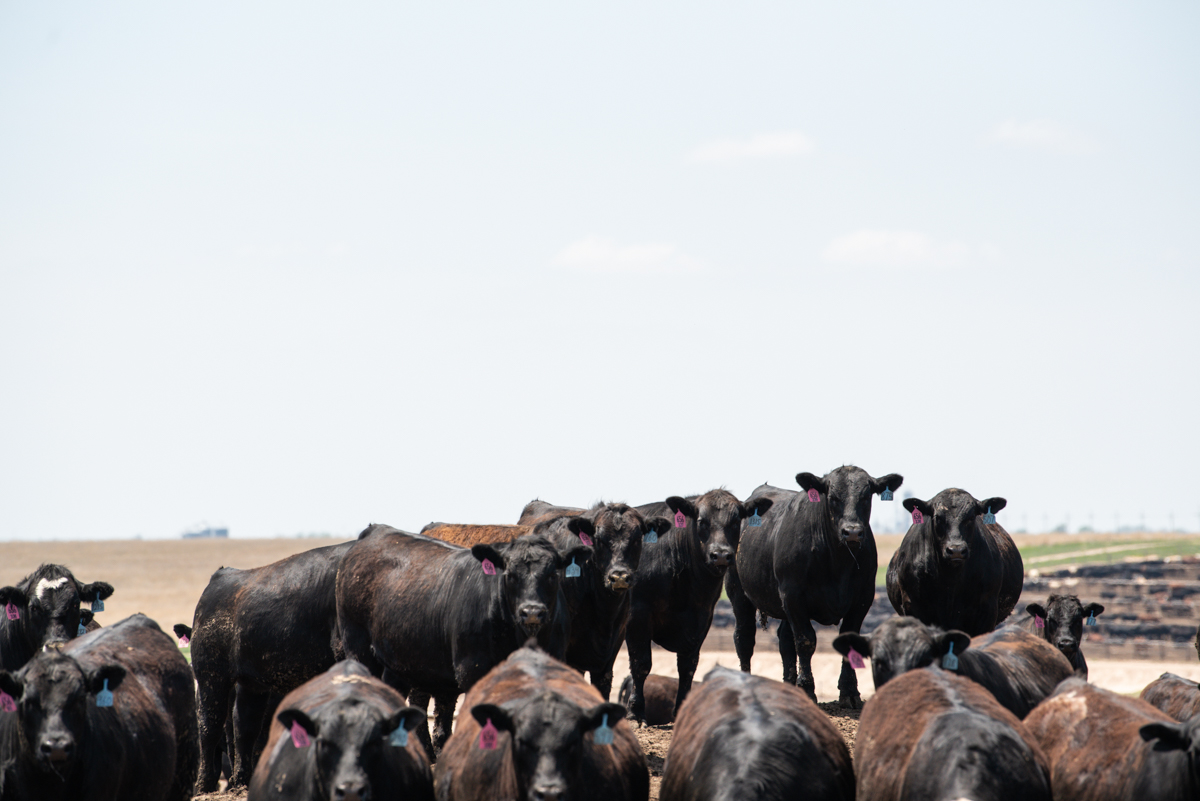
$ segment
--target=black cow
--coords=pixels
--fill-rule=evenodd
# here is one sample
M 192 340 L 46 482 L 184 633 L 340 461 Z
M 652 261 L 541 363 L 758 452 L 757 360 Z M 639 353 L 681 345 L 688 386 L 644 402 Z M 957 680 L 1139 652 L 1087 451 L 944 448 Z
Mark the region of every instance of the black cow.
M 434 801 L 433 784 L 428 757 L 411 730 L 425 724 L 425 711 L 407 705 L 400 693 L 372 676 L 363 664 L 345 659 L 282 698 L 270 729 L 270 738 L 249 784 L 248 801 L 328 801 L 363 801 L 392 798 Z
M 434 770 L 439 801 L 489 801 L 493 799 L 522 799 L 526 801 L 646 801 L 649 794 L 649 773 L 646 759 L 620 705 L 609 703 L 573 669 L 535 648 L 526 646 L 518 650 L 480 679 L 466 696 L 455 729 Z
M 688 694 L 699 659 L 700 648 L 709 630 L 725 573 L 733 563 L 738 546 L 742 520 L 754 513 L 754 507 L 741 503 L 731 493 L 718 488 L 699 496 L 669 497 L 665 503 L 653 503 L 636 507 L 644 518 L 671 517 L 683 527 L 672 526 L 653 546 L 644 548 L 634 581 L 626 643 L 634 685 L 628 714 L 635 720 L 644 720 L 643 684 L 652 669 L 651 642 L 676 653 L 680 680 L 676 708 Z M 770 507 L 769 500 L 756 505 L 761 515 Z
M 81 623 L 80 603 L 108 599 L 114 592 L 113 586 L 105 582 L 82 583 L 64 565 L 44 564 L 14 586 L 0 588 L 0 606 L 4 612 L 0 617 L 0 669 L 16 671 L 47 645 L 66 642 L 78 636 Z
M 593 550 L 577 541 L 562 553 L 545 537 L 529 534 L 509 543 L 479 544 L 467 549 L 424 536 L 402 532 L 386 525 L 370 527 L 344 558 L 337 580 L 338 616 L 346 655 L 363 662 L 404 695 L 418 691 L 431 694 L 437 702 L 432 746 L 436 755 L 449 737 L 456 698 L 531 636 L 556 656 L 563 656 L 567 635 L 567 615 L 560 587 L 563 569 L 574 559 L 578 565 L 591 556 Z
M 1012 612 L 1023 587 L 1023 564 L 1020 554 L 1008 533 L 997 523 L 985 524 L 985 515 L 1004 509 L 1007 500 L 997 497 L 979 501 L 963 490 L 951 488 L 941 491 L 928 502 L 913 497 L 903 501 L 906 509 L 919 512 L 923 522 L 914 522 L 891 559 L 886 576 L 888 596 L 897 614 L 912 616 L 928 624 L 965 631 L 972 636 L 991 631 Z
M 761 526 L 745 525 L 735 567 L 729 571 L 725 586 L 736 617 L 735 645 L 743 671 L 749 672 L 755 644 L 755 612 L 779 619 L 778 638 L 785 682 L 796 684 L 816 700 L 810 661 L 817 645 L 812 620 L 824 625 L 840 624 L 840 632 L 858 632 L 874 600 L 877 552 L 870 521 L 872 495 L 899 488 L 904 478 L 896 473 L 876 479 L 855 466 L 843 466 L 822 477 L 800 472 L 795 479 L 805 492 L 799 493 L 763 484 L 753 492 L 744 505 L 761 516 Z M 861 709 L 862 702 L 853 668 L 843 663 L 838 683 L 841 706 Z
M 1026 608 L 1029 617 L 1021 623 L 1024 628 L 1041 637 L 1054 646 L 1071 662 L 1077 676 L 1086 680 L 1088 676 L 1087 662 L 1080 647 L 1085 619 L 1091 619 L 1103 613 L 1105 607 L 1098 603 L 1083 604 L 1076 595 L 1051 595 L 1044 606 L 1037 603 L 1029 603 Z
M 1182 722 L 1200 714 L 1200 684 L 1172 673 L 1165 673 L 1145 687 L 1139 697 L 1176 720 Z
M 857 798 L 861 801 L 901 801 L 907 799 L 994 801 L 1047 801 L 1058 792 L 1052 784 L 1048 759 L 1027 726 L 999 704 L 986 690 L 973 682 L 934 668 L 909 671 L 880 689 L 865 705 L 859 723 L 856 742 Z
M 599 503 L 587 510 L 552 506 L 542 501 L 533 501 L 525 507 L 518 523 L 526 525 L 542 522 L 542 529 L 561 551 L 582 538 L 569 529 L 570 521 L 577 517 L 590 520 L 594 525 L 592 558 L 578 577 L 564 582 L 563 587 L 570 618 L 570 634 L 565 661 L 574 668 L 589 673 L 591 682 L 606 700 L 611 696 L 613 665 L 625 639 L 631 601 L 631 590 L 644 550 L 656 546 L 643 544 L 645 534 L 665 535 L 671 527 L 671 521 L 661 517 L 643 518 L 638 511 L 622 503 Z
M 201 746 L 197 794 L 215 791 L 221 766 L 222 743 L 226 740 L 225 725 L 232 712 L 233 738 L 226 746 L 233 762 L 230 786 L 243 786 L 247 781 L 266 738 L 268 715 L 282 696 L 326 670 L 342 657 L 334 587 L 339 563 L 353 542 L 312 549 L 259 568 L 243 569 L 223 567 L 216 571 L 199 599 L 193 618 L 190 653 L 197 682 Z
M 1026 718 L 1025 723 L 1049 759 L 1055 801 L 1092 801 L 1096 799 L 1200 799 L 1200 715 L 1179 723 L 1141 699 L 1122 696 L 1074 677 L 1064 682 Z
M 197 725 L 193 676 L 173 640 L 148 618 L 139 614 L 70 641 L 64 648 L 40 653 L 18 672 L 0 672 L 0 691 L 18 700 L 17 714 L 0 714 L 0 752 L 9 763 L 3 783 L 3 798 L 45 801 L 162 801 L 190 800 L 197 769 Z
M 794 686 L 716 666 L 681 706 L 663 771 L 660 798 L 666 801 L 803 798 L 813 801 L 851 801 L 855 798 L 854 777 L 850 754 L 843 739 L 826 714 Z
M 863 657 L 872 659 L 873 680 L 877 690 L 898 675 L 933 664 L 945 668 L 948 653 L 957 661 L 957 666 L 948 669 L 977 682 L 990 691 L 999 703 L 1022 719 L 1063 680 L 1073 675 L 1073 668 L 1060 652 L 1040 638 L 1016 626 L 1009 626 L 971 639 L 962 631 L 946 631 L 926 625 L 913 618 L 894 617 L 888 619 L 871 633 L 869 639 L 855 633 L 842 634 L 833 640 L 833 648 L 847 657 L 852 648 Z
M 643 723 L 653 726 L 671 724 L 675 718 L 675 703 L 678 693 L 679 679 L 650 673 L 643 682 L 644 713 Z M 627 675 L 623 681 L 618 694 L 618 702 L 627 708 L 630 706 L 633 692 L 633 676 Z M 693 681 L 693 690 L 703 682 Z

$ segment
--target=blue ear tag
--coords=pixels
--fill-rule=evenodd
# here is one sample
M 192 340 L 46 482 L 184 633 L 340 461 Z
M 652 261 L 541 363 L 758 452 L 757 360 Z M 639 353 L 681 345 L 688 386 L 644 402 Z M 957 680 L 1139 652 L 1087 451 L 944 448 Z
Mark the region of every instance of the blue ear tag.
M 1086 625 L 1091 626 L 1096 626 L 1097 622 L 1094 611 L 1092 611 L 1086 621 Z
M 649 544 L 655 544 L 658 540 L 658 536 L 657 532 L 655 528 L 651 527 L 649 531 L 645 534 L 644 539 L 644 543 Z
M 883 491 L 880 495 L 880 501 L 893 501 L 893 494 L 890 488 L 885 487 Z
M 601 725 L 595 729 L 593 734 L 594 742 L 598 745 L 610 746 L 613 742 L 614 738 L 614 733 L 612 728 L 607 725 L 608 715 L 604 713 Z
M 113 694 L 108 688 L 108 680 L 105 678 L 103 685 L 103 689 L 96 693 L 96 707 L 113 707 Z
M 762 523 L 761 522 L 761 518 L 758 513 L 756 508 L 754 512 L 748 520 L 749 527 L 760 527 Z
M 959 661 L 953 652 L 955 648 L 952 641 L 949 646 L 949 652 L 943 657 L 942 666 L 944 669 L 953 671 L 958 669 Z
M 389 741 L 392 746 L 401 747 L 407 747 L 409 733 L 402 723 L 391 733 Z
M 568 578 L 579 577 L 581 574 L 581 567 L 575 563 L 575 557 L 572 557 L 571 564 L 565 568 L 565 576 Z
M 983 522 L 988 525 L 994 525 L 996 522 L 995 515 L 991 511 L 989 506 L 987 512 L 983 518 Z
M 86 635 L 87 631 L 84 625 L 81 622 L 78 627 L 77 636 L 81 636 Z
M 91 604 L 91 610 L 94 612 L 104 612 L 104 601 L 100 597 L 98 590 L 95 599 Z

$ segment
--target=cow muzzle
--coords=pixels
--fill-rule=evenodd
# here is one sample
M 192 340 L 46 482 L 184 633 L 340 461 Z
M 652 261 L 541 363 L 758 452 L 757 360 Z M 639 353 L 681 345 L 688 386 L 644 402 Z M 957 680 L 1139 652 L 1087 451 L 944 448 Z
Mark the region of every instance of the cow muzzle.
M 947 545 L 944 550 L 945 557 L 953 566 L 958 566 L 965 562 L 969 553 L 968 548 L 964 545 Z
M 540 604 L 524 604 L 518 610 L 518 619 L 521 625 L 528 633 L 533 634 L 540 630 L 548 621 L 548 611 L 544 605 Z
M 370 797 L 370 789 L 368 784 L 362 780 L 342 782 L 338 784 L 333 793 L 333 801 L 369 801 Z
M 861 547 L 865 531 L 861 524 L 844 525 L 841 530 L 841 534 L 843 542 L 847 547 L 853 550 L 857 550 Z
M 541 784 L 533 788 L 530 795 L 533 801 L 560 801 L 565 798 L 567 794 L 565 786 L 558 784 Z
M 609 590 L 621 592 L 628 590 L 631 586 L 632 578 L 630 571 L 621 569 L 622 570 L 612 570 L 606 576 L 606 583 Z
M 53 764 L 60 764 L 69 760 L 74 753 L 74 744 L 69 739 L 62 737 L 45 738 L 40 744 L 39 753 L 40 758 Z
M 709 552 L 709 558 L 711 565 L 721 570 L 727 569 L 731 562 L 733 557 L 732 551 L 722 549 Z
M 42 650 L 45 651 L 60 651 L 67 644 L 67 640 L 59 639 L 58 640 L 54 640 L 44 643 Z

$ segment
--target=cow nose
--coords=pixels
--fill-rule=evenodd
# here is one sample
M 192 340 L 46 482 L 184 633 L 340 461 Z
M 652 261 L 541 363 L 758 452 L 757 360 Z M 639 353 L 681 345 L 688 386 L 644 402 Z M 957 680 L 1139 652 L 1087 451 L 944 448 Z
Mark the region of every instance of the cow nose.
M 947 545 L 945 549 L 946 557 L 950 559 L 966 559 L 967 549 L 965 545 Z
M 541 785 L 533 789 L 532 796 L 535 801 L 559 801 L 565 797 L 565 788 L 557 785 Z
M 716 566 L 721 568 L 728 567 L 732 553 L 727 550 L 718 550 L 710 552 L 710 559 Z
M 844 538 L 847 543 L 857 544 L 861 542 L 862 536 L 865 528 L 860 524 L 846 524 L 842 529 Z
M 43 757 L 47 758 L 52 762 L 61 762 L 67 760 L 70 756 L 73 750 L 73 743 L 62 737 L 44 739 L 40 745 L 40 751 Z
M 631 579 L 631 573 L 626 570 L 611 570 L 608 575 L 608 583 L 611 588 L 615 590 L 625 590 L 629 588 Z
M 338 801 L 369 801 L 370 793 L 369 789 L 364 782 L 344 782 L 335 787 L 334 798 Z
M 527 627 L 540 627 L 545 621 L 547 611 L 543 604 L 526 604 L 519 607 L 518 614 L 522 624 Z
M 44 643 L 43 651 L 49 651 L 53 650 L 56 651 L 60 650 L 65 646 L 66 642 L 65 640 L 55 640 Z

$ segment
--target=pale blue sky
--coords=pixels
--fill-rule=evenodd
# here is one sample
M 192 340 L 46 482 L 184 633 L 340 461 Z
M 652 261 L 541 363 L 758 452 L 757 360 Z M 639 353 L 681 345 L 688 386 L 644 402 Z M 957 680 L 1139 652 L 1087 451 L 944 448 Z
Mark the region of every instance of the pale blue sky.
M 428 521 L 511 522 L 531 497 L 581 505 L 602 497 L 639 503 L 724 485 L 742 497 L 763 481 L 794 488 L 793 474 L 854 462 L 876 475 L 899 471 L 920 498 L 951 486 L 1010 499 L 999 520 L 1011 529 L 1137 523 L 1200 528 L 1200 7 L 1193 3 L 1033 3 L 739 4 L 397 4 L 0 2 L 0 539 L 171 537 L 201 522 L 228 525 L 234 536 L 357 531 L 372 520 L 414 529 Z M 895 506 L 876 502 L 877 518 L 891 521 Z

